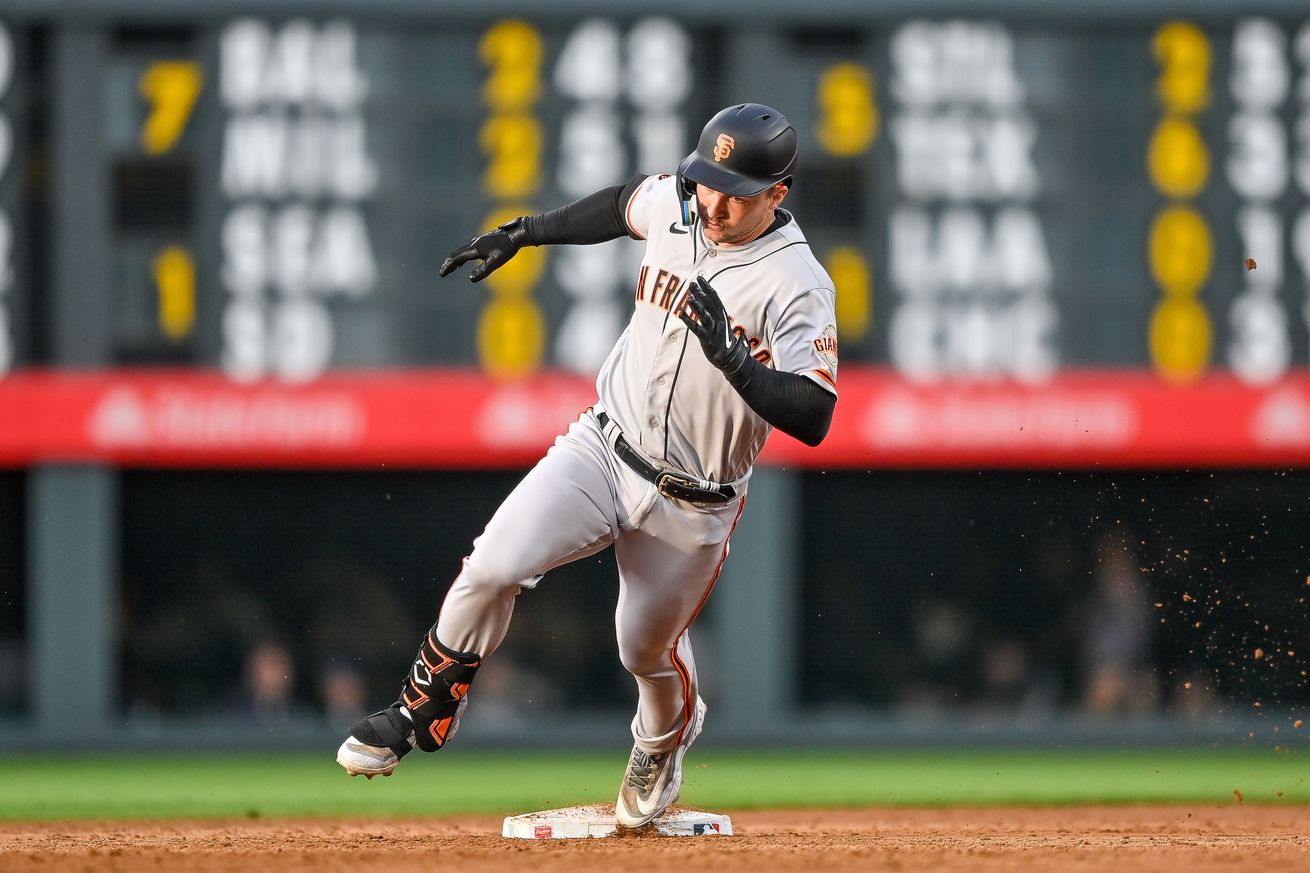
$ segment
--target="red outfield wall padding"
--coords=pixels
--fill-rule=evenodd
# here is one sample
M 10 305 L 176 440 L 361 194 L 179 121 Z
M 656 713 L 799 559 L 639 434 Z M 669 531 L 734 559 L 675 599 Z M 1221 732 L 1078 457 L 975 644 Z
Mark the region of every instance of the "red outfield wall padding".
M 558 433 L 596 398 L 590 378 L 550 372 L 523 382 L 497 382 L 469 369 L 340 373 L 303 385 L 233 382 L 218 373 L 189 370 L 127 370 L 78 373 L 27 370 L 0 380 L 0 465 L 83 462 L 170 467 L 520 467 L 534 463 Z M 841 397 L 832 430 L 824 445 L 812 450 L 781 434 L 773 434 L 762 457 L 766 463 L 807 468 L 911 468 L 1273 467 L 1310 465 L 1310 374 L 1304 373 L 1258 389 L 1226 376 L 1213 376 L 1185 386 L 1172 386 L 1149 374 L 1132 371 L 1075 372 L 1035 386 L 1010 382 L 915 385 L 883 369 L 846 367 L 840 374 Z

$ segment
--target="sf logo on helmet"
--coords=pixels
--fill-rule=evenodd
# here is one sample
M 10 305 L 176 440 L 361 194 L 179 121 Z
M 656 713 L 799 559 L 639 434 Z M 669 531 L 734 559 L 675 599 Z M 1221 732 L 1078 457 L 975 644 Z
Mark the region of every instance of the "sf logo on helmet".
M 733 137 L 727 134 L 721 134 L 718 137 L 713 152 L 715 161 L 717 162 L 728 159 L 735 145 L 735 141 Z

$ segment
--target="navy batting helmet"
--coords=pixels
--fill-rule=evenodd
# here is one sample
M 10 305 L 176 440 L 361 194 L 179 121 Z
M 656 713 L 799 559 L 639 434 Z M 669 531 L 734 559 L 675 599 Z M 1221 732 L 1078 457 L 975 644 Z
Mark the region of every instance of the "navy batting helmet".
M 714 116 L 704 127 L 695 150 L 680 163 L 677 173 L 688 196 L 695 192 L 691 181 L 732 196 L 748 196 L 756 194 L 780 182 L 789 186 L 796 167 L 798 151 L 796 132 L 784 115 L 768 106 L 754 103 L 729 106 Z

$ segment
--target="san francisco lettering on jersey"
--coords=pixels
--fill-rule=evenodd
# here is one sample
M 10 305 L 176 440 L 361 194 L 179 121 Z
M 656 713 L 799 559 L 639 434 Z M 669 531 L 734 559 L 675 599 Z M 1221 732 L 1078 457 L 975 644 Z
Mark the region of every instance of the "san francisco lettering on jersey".
M 662 268 L 656 270 L 649 289 L 647 287 L 651 272 L 651 265 L 643 265 L 639 274 L 635 298 L 639 302 L 646 302 L 668 311 L 681 304 L 685 295 L 681 293 L 684 284 L 682 278 L 670 270 Z M 747 340 L 754 356 L 760 363 L 767 364 L 773 359 L 769 350 L 761 347 L 762 341 L 758 336 L 750 334 L 729 314 L 729 321 L 733 323 L 733 332 Z
M 667 311 L 672 309 L 674 302 L 678 299 L 680 290 L 683 284 L 682 278 L 667 269 L 660 269 L 656 272 L 653 283 L 648 296 L 645 292 L 646 283 L 650 270 L 650 265 L 642 265 L 638 280 L 636 298 L 638 302 L 645 301 L 654 304 Z

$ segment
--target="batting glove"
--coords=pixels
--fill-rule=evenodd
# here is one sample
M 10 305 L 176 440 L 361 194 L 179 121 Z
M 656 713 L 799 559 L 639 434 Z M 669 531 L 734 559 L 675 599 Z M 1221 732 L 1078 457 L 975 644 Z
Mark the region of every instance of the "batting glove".
M 475 267 L 469 275 L 471 282 L 478 282 L 507 262 L 526 244 L 527 233 L 523 218 L 519 217 L 473 239 L 465 245 L 458 248 L 447 257 L 440 268 L 439 276 L 445 277 L 460 266 L 472 260 L 479 259 L 482 263 Z
M 728 377 L 729 382 L 739 387 L 749 380 L 752 361 L 749 345 L 742 335 L 734 332 L 725 309 L 715 289 L 701 276 L 688 286 L 685 304 L 678 312 L 678 316 L 698 339 L 708 360 Z

